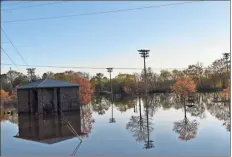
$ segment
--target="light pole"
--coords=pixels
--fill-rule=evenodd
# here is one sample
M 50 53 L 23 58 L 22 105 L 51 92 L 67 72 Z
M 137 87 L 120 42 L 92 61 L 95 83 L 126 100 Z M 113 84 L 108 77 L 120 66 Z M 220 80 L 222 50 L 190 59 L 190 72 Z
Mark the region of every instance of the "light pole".
M 107 72 L 109 72 L 110 74 L 110 81 L 111 91 L 111 95 L 112 93 L 112 88 L 111 75 L 111 71 L 112 73 L 113 68 L 107 68 Z

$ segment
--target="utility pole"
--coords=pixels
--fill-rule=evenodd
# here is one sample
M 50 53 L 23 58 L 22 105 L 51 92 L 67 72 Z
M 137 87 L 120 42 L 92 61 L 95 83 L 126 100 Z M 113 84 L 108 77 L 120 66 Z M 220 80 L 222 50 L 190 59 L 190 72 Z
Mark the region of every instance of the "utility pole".
M 146 66 L 146 61 L 145 61 L 148 56 L 149 58 L 149 51 L 151 50 L 140 49 L 142 50 L 137 50 L 141 53 L 138 53 L 142 55 L 141 56 L 144 60 L 144 65 L 145 79 L 145 93 L 147 97 L 147 79 Z

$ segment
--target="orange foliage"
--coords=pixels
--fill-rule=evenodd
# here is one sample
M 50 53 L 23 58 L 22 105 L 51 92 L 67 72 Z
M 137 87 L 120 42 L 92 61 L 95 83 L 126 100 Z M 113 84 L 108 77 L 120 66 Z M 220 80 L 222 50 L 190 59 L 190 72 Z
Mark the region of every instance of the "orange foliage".
M 10 97 L 9 98 L 9 93 L 5 91 L 2 89 L 0 90 L 1 98 L 1 104 L 3 104 L 5 102 L 9 101 Z
M 175 82 L 171 87 L 172 91 L 178 95 L 181 95 L 185 97 L 189 95 L 191 93 L 195 92 L 196 85 L 194 81 L 189 77 L 183 76 L 179 77 L 178 77 Z
M 221 91 L 221 96 L 227 100 L 230 98 L 229 89 L 230 88 L 225 88 L 227 89 L 223 89 L 222 93 Z
M 75 83 L 80 84 L 80 103 L 83 105 L 88 104 L 91 99 L 91 95 L 93 92 L 92 88 L 91 90 L 91 85 L 89 81 L 88 80 L 88 79 L 81 77 L 77 76 L 73 76 L 70 80 L 71 83 Z

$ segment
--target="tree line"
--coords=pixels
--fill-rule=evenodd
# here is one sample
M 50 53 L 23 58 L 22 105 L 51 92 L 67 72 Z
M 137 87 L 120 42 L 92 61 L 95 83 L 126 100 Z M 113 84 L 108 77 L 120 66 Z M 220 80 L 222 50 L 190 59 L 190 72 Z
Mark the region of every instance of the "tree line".
M 203 67 L 203 64 L 198 62 L 197 64 L 189 65 L 185 70 L 179 70 L 175 69 L 171 71 L 169 70 L 161 70 L 159 74 L 154 72 L 149 68 L 145 69 L 147 73 L 146 78 L 144 70 L 140 73 L 128 74 L 124 73 L 124 74 L 120 73 L 114 78 L 112 79 L 113 93 L 127 94 L 132 95 L 138 93 L 145 93 L 145 80 L 147 80 L 147 86 L 148 92 L 153 93 L 162 93 L 174 91 L 172 89 L 173 84 L 178 81 L 184 82 L 184 78 L 188 78 L 189 81 L 186 81 L 186 83 L 189 83 L 196 88 L 196 91 L 202 92 L 219 91 L 225 89 L 229 86 L 230 72 L 230 62 L 227 62 L 223 59 L 217 59 L 210 65 L 206 68 Z M 106 90 L 110 91 L 110 83 L 109 79 L 105 77 L 102 73 L 98 73 L 90 79 L 92 89 L 94 89 L 95 93 Z
M 148 92 L 153 93 L 163 93 L 175 91 L 180 91 L 179 87 L 184 88 L 185 85 L 188 91 L 191 87 L 193 92 L 196 88 L 196 91 L 219 91 L 228 88 L 229 84 L 230 74 L 230 63 L 223 59 L 217 59 L 210 65 L 206 68 L 204 68 L 202 63 L 198 63 L 190 65 L 186 69 L 182 70 L 175 69 L 170 71 L 164 69 L 157 73 L 153 72 L 151 68 L 146 69 L 147 74 L 145 78 L 145 71 L 143 70 L 139 73 L 130 74 L 126 73 L 120 73 L 111 80 L 112 84 L 113 94 L 129 95 L 134 95 L 145 92 L 145 82 L 147 82 L 147 86 Z M 80 87 L 81 99 L 82 104 L 87 104 L 91 99 L 91 94 L 99 94 L 104 91 L 110 91 L 110 81 L 103 73 L 98 73 L 94 76 L 90 76 L 89 73 L 83 72 L 67 71 L 59 73 L 54 73 L 51 71 L 45 73 L 41 76 L 35 75 L 35 73 L 28 73 L 28 75 L 18 72 L 14 70 L 11 70 L 6 73 L 1 75 L 1 95 L 1 100 L 8 100 L 2 97 L 8 97 L 6 96 L 16 95 L 16 90 L 18 86 L 41 79 L 49 78 L 53 79 L 62 80 L 83 85 Z

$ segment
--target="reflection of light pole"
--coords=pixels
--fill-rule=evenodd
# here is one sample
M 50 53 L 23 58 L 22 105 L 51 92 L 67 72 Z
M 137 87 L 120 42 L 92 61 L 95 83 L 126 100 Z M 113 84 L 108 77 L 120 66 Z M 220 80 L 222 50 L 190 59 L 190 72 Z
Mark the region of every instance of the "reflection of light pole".
M 115 123 L 116 121 L 114 117 L 113 119 L 113 102 L 112 105 L 112 116 L 109 121 L 109 123 Z
M 113 97 L 112 84 L 111 77 L 111 73 L 113 69 L 114 68 L 107 68 L 107 70 L 110 74 L 110 81 L 111 91 L 111 95 L 112 109 L 112 116 L 109 121 L 111 123 L 115 123 L 116 121 L 114 117 L 113 119 Z
M 147 96 L 147 79 L 146 68 L 146 64 L 145 60 L 148 56 L 149 58 L 149 51 L 151 50 L 140 49 L 142 50 L 137 50 L 141 53 L 138 53 L 142 55 L 140 56 L 143 57 L 144 61 L 144 65 L 145 79 L 145 93 Z

